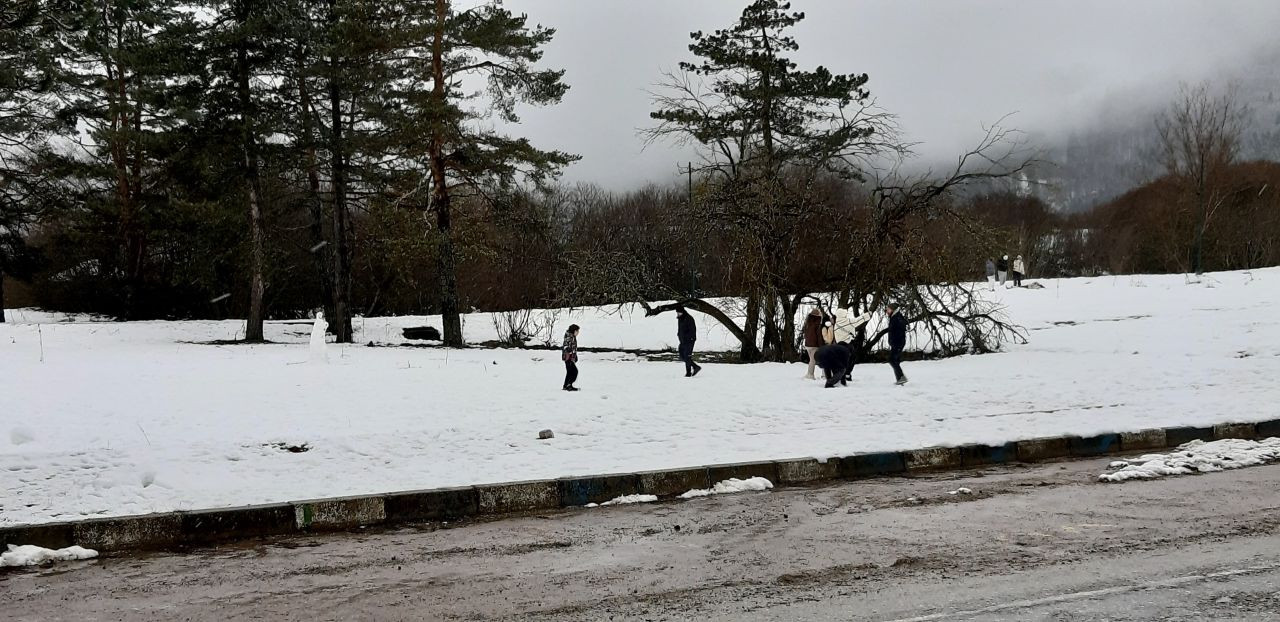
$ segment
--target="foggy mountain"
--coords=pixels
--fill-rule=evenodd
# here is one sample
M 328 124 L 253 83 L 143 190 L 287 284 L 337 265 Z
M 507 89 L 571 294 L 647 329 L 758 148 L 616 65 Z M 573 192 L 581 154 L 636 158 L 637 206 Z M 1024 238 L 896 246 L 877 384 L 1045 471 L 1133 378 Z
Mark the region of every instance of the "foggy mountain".
M 1042 150 L 1044 162 L 1028 175 L 1028 180 L 1040 183 L 1019 184 L 1013 189 L 1034 193 L 1062 212 L 1082 211 L 1108 201 L 1163 174 L 1155 118 L 1177 98 L 1177 85 L 1171 85 L 1166 96 L 1158 99 L 1152 94 L 1133 93 L 1119 94 L 1099 107 L 1092 124 L 1064 131 L 1031 133 L 1029 143 Z M 1247 107 L 1246 127 L 1241 146 L 1240 160 L 1280 160 L 1280 56 L 1280 47 L 1254 56 L 1252 60 L 1236 68 L 1226 68 L 1210 85 L 1218 94 L 1229 85 L 1234 85 L 1240 103 Z

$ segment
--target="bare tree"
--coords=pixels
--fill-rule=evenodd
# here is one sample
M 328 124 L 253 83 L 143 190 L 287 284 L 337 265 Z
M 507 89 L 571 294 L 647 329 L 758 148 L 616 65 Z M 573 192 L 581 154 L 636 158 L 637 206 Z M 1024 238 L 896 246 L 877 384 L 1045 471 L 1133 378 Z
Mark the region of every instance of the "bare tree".
M 1192 267 L 1197 275 L 1203 272 L 1203 247 L 1204 233 L 1213 217 L 1231 191 L 1225 184 L 1226 173 L 1239 154 L 1247 109 L 1238 99 L 1237 89 L 1233 86 L 1215 96 L 1207 83 L 1194 86 L 1183 85 L 1178 99 L 1155 120 L 1167 174 L 1176 181 L 1186 197 L 1190 198 L 1197 216 L 1191 255 Z
M 568 253 L 559 291 L 571 300 L 592 304 L 638 301 L 650 317 L 681 306 L 710 316 L 741 342 L 742 350 L 776 360 L 793 360 L 795 317 L 802 304 L 811 303 L 827 309 L 837 305 L 859 312 L 877 310 L 888 300 L 896 300 L 920 328 L 918 347 L 938 355 L 995 351 L 1008 341 L 1025 339 L 1025 333 L 1004 315 L 1002 309 L 967 282 L 967 275 L 940 246 L 939 241 L 960 236 L 984 241 L 993 235 L 990 226 L 975 216 L 956 195 L 967 185 L 1018 175 L 1034 162 L 1017 131 L 997 125 L 972 149 L 958 157 L 954 170 L 906 178 L 893 172 L 886 173 L 852 205 L 840 204 L 849 188 L 838 186 L 827 195 L 815 192 L 804 217 L 812 219 L 828 244 L 817 250 L 798 246 L 806 236 L 798 236 L 785 247 L 804 257 L 793 273 L 755 259 L 768 254 L 739 247 L 750 236 L 734 234 L 732 221 L 684 217 L 685 212 L 672 212 L 671 234 L 686 243 L 707 246 L 726 240 L 729 253 L 719 259 L 735 272 L 760 270 L 778 289 L 752 300 L 751 278 L 725 283 L 734 296 L 695 294 L 665 277 L 668 258 L 634 250 L 604 247 Z M 823 266 L 821 255 L 839 253 L 843 263 Z M 874 329 L 865 347 L 871 349 L 885 332 Z M 693 210 L 728 210 L 732 207 L 707 207 L 696 202 Z M 754 322 L 765 334 L 750 330 Z
M 745 295 L 743 325 L 730 328 L 741 335 L 743 360 L 754 361 L 763 355 L 756 341 L 762 327 L 764 356 L 784 360 L 795 354 L 790 323 L 794 284 L 790 280 L 798 243 L 805 227 L 818 226 L 814 218 L 820 178 L 860 179 L 871 161 L 905 153 L 908 147 L 900 141 L 894 116 L 876 107 L 866 87 L 867 74 L 836 74 L 822 66 L 802 71 L 786 56 L 800 47 L 789 31 L 806 16 L 781 0 L 754 0 L 731 27 L 710 33 L 693 32 L 690 49 L 699 59 L 680 63 L 681 74 L 668 74 L 655 97 L 651 116 L 658 124 L 643 133 L 650 139 L 700 146 L 701 192 L 689 209 L 689 218 L 707 230 L 723 231 L 732 241 L 733 255 L 724 259 L 737 265 Z M 665 312 L 667 307 L 654 307 L 649 314 Z

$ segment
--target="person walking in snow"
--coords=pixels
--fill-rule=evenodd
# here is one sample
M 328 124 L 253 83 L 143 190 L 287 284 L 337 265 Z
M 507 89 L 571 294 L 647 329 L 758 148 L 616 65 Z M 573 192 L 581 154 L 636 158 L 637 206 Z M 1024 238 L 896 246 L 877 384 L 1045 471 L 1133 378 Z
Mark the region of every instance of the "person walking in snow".
M 849 344 L 838 342 L 820 347 L 815 355 L 818 365 L 822 368 L 825 381 L 825 388 L 833 388 L 838 381 L 842 386 L 846 386 L 849 379 L 848 372 L 851 368 L 852 354 Z
M 901 368 L 902 353 L 906 343 L 906 333 L 907 321 L 900 311 L 899 304 L 890 302 L 886 307 L 889 318 L 888 337 L 890 348 L 890 354 L 889 361 L 895 375 L 897 385 L 907 384 L 908 380 Z
M 1025 273 L 1025 263 L 1022 256 L 1018 255 L 1014 261 L 1012 267 L 1012 272 L 1014 284 L 1015 287 L 1022 287 L 1022 279 Z
M 579 391 L 574 385 L 578 376 L 577 361 L 578 361 L 577 338 L 581 328 L 576 324 L 572 324 L 566 332 L 563 343 L 562 350 L 562 358 L 565 363 L 566 371 L 566 375 L 562 390 L 569 391 Z
M 804 345 L 808 354 L 808 368 L 805 378 L 811 380 L 815 379 L 816 355 L 819 348 L 824 344 L 822 335 L 823 325 L 823 312 L 815 306 L 806 318 L 802 330 Z
M 997 273 L 996 264 L 993 258 L 988 258 L 985 265 L 986 277 L 989 283 L 991 291 L 994 291 L 997 277 Z
M 693 352 L 697 334 L 695 321 L 685 308 L 677 306 L 676 311 L 678 323 L 679 357 L 684 362 L 686 371 L 685 377 L 694 377 L 701 371 L 701 367 L 693 361 Z
M 1004 287 L 1007 281 L 1009 266 L 1008 256 L 1006 253 L 997 263 L 997 273 L 999 285 Z

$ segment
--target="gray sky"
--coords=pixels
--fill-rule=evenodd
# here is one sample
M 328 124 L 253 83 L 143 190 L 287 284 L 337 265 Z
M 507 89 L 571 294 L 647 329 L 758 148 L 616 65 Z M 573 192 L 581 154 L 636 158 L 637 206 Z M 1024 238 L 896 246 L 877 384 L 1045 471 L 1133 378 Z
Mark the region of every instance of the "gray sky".
M 808 14 L 794 32 L 802 49 L 793 57 L 806 69 L 821 64 L 838 73 L 865 72 L 870 75 L 869 87 L 880 106 L 895 114 L 922 160 L 948 158 L 980 136 L 982 126 L 1016 111 L 1011 125 L 1036 133 L 1056 133 L 1173 96 L 1179 81 L 1194 82 L 1224 75 L 1266 47 L 1280 45 L 1280 0 L 793 0 L 793 8 Z M 649 181 L 664 183 L 676 180 L 676 164 L 688 159 L 688 153 L 665 144 L 646 147 L 635 131 L 649 125 L 650 98 L 648 92 L 664 71 L 689 58 L 689 32 L 728 27 L 747 0 L 507 0 L 504 5 L 558 31 L 543 60 L 547 67 L 565 68 L 571 89 L 562 104 L 548 109 L 521 108 L 523 123 L 516 131 L 541 147 L 566 150 L 584 156 L 564 173 L 565 182 L 591 181 L 622 191 Z

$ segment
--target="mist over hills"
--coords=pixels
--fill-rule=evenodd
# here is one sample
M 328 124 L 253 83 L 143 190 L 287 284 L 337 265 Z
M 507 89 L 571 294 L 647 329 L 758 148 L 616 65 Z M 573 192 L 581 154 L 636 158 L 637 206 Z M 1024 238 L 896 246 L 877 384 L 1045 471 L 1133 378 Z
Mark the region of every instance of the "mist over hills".
M 1101 104 L 1096 113 L 1076 123 L 1074 128 L 1029 133 L 1028 146 L 1040 149 L 1044 162 L 1029 172 L 1024 183 L 1013 182 L 1008 189 L 1034 193 L 1059 211 L 1068 213 L 1086 210 L 1108 201 L 1163 174 L 1155 118 L 1178 97 L 1177 85 L 1168 85 L 1168 89 L 1118 93 Z M 1239 158 L 1243 161 L 1280 159 L 1280 47 L 1252 55 L 1248 61 L 1236 67 L 1225 67 L 1219 77 L 1209 82 L 1216 94 L 1233 87 L 1240 104 L 1247 108 L 1246 123 Z

